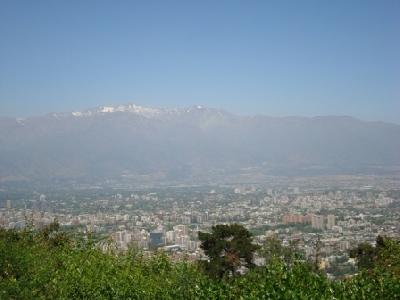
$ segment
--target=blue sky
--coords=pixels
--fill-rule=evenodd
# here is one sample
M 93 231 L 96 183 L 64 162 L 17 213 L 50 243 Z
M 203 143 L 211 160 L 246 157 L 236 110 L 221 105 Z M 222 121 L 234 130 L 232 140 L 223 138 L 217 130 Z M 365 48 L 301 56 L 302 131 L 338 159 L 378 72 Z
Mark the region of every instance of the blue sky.
M 297 115 L 309 116 L 320 115 L 349 115 L 368 120 L 379 120 L 400 123 L 400 0 L 350 1 L 165 1 L 39 1 L 1 0 L 0 5 L 0 116 L 27 116 L 56 111 L 72 111 L 100 105 L 132 102 L 144 106 L 180 107 L 198 104 L 225 109 L 238 114 Z

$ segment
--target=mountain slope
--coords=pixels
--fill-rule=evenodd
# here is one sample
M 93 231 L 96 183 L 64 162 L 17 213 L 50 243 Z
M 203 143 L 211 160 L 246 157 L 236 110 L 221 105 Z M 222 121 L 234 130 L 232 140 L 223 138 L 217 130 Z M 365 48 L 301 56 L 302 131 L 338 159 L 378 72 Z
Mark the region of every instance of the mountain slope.
M 276 118 L 264 116 L 241 117 L 222 111 L 198 106 L 182 109 L 163 109 L 145 108 L 131 104 L 112 107 L 100 107 L 81 112 L 54 114 L 20 120 L 6 118 L 0 119 L 0 179 L 18 178 L 28 180 L 82 178 L 89 180 L 131 178 L 146 175 L 158 180 L 184 180 L 216 175 L 233 174 L 245 169 L 272 175 L 279 174 L 299 174 L 303 172 L 323 174 L 346 172 L 355 173 L 374 172 L 378 169 L 391 169 L 400 166 L 400 125 L 377 122 L 365 122 L 349 117 L 338 117 L 332 116 L 308 118 L 294 117 Z

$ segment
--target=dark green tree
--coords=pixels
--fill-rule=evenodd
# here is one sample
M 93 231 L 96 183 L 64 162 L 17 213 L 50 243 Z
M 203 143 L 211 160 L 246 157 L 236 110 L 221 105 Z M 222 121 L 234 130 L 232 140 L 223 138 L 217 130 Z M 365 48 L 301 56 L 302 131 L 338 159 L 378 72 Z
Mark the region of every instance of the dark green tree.
M 357 246 L 357 247 L 350 250 L 350 257 L 356 259 L 357 265 L 359 269 L 372 269 L 375 265 L 376 258 L 377 256 L 377 249 L 370 244 L 368 243 L 362 243 Z
M 377 268 L 390 272 L 400 278 L 400 241 L 398 240 L 386 237 L 378 236 L 376 240 L 375 247 L 368 243 L 362 243 L 355 248 L 350 250 L 350 257 L 355 258 L 359 269 L 370 270 Z
M 212 227 L 212 233 L 199 232 L 199 238 L 201 242 L 201 247 L 210 260 L 203 262 L 203 266 L 207 274 L 213 277 L 220 278 L 224 277 L 226 275 L 236 275 L 241 267 L 252 268 L 254 265 L 252 261 L 254 252 L 260 247 L 252 243 L 252 234 L 245 228 L 242 225 L 236 224 L 231 225 L 217 225 Z

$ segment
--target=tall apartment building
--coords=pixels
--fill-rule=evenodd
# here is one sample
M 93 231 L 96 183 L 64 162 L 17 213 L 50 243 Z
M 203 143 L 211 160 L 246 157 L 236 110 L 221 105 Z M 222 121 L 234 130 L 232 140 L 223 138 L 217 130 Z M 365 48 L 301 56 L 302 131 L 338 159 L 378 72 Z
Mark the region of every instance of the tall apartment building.
M 328 215 L 327 217 L 327 221 L 326 228 L 330 230 L 331 228 L 332 230 L 333 226 L 335 226 L 335 222 L 336 218 L 335 215 Z
M 312 228 L 317 229 L 321 229 L 322 231 L 325 227 L 325 222 L 324 224 L 325 219 L 324 216 L 316 215 L 312 215 L 311 218 L 311 222 Z

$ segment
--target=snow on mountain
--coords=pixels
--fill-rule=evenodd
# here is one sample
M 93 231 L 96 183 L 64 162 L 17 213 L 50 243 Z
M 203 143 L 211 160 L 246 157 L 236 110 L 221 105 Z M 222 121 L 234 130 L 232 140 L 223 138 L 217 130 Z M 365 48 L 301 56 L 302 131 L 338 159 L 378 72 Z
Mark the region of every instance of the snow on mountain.
M 101 106 L 83 111 L 77 111 L 70 113 L 75 117 L 89 117 L 95 115 L 101 115 L 113 113 L 130 113 L 142 116 L 142 117 L 151 118 L 166 116 L 181 115 L 187 113 L 200 112 L 204 112 L 217 111 L 217 110 L 207 108 L 200 105 L 192 106 L 187 108 L 177 109 L 179 108 L 172 109 L 160 108 L 156 108 L 140 106 L 135 104 L 124 104 L 126 105 L 108 106 Z M 221 115 L 222 111 L 217 112 Z
M 85 110 L 87 111 L 77 111 L 70 113 L 75 117 L 87 117 L 95 115 L 102 115 L 112 113 L 131 113 L 143 116 L 149 118 L 157 116 L 162 114 L 165 110 L 140 106 L 133 104 L 125 104 L 127 105 L 109 106 L 100 106 L 96 108 Z
M 108 106 L 103 106 L 99 107 L 96 111 L 98 113 L 106 113 L 123 112 L 127 112 L 144 115 L 145 116 L 151 116 L 156 115 L 161 113 L 161 110 L 159 109 L 144 107 L 133 104 L 126 104 L 128 105 Z

